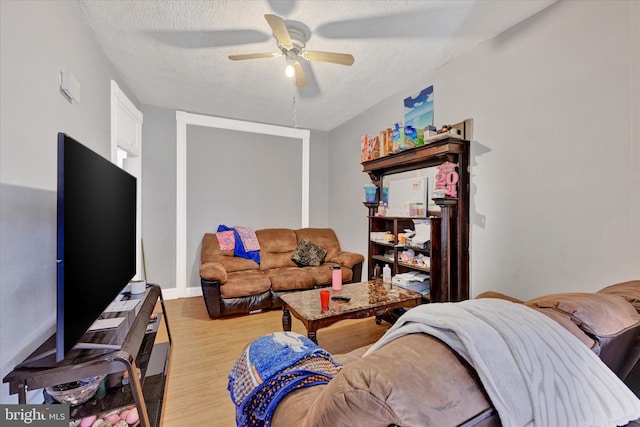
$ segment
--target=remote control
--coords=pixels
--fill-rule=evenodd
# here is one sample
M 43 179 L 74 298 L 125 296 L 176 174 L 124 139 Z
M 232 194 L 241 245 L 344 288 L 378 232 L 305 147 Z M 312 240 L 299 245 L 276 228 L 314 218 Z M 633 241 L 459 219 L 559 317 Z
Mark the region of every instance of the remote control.
M 351 298 L 346 296 L 332 296 L 331 299 L 333 300 L 340 301 L 349 302 Z

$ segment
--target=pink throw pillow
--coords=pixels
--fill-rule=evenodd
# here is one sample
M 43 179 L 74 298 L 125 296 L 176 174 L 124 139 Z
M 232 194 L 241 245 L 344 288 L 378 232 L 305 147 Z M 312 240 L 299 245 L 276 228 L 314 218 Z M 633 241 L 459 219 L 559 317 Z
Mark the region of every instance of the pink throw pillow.
M 231 229 L 231 231 L 227 231 L 217 232 L 216 235 L 219 244 L 220 250 L 225 251 L 233 251 L 235 246 L 235 240 L 234 233 Z

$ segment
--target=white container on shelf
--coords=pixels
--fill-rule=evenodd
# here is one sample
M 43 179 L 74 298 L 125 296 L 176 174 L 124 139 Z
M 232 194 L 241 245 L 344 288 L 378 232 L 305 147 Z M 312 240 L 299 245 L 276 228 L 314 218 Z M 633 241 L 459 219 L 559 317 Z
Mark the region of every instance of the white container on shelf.
M 383 282 L 386 283 L 391 283 L 392 280 L 391 275 L 391 269 L 388 264 L 385 264 L 384 268 L 383 269 Z
M 133 295 L 143 294 L 146 290 L 146 281 L 142 280 L 134 280 L 129 282 L 130 286 L 130 293 Z

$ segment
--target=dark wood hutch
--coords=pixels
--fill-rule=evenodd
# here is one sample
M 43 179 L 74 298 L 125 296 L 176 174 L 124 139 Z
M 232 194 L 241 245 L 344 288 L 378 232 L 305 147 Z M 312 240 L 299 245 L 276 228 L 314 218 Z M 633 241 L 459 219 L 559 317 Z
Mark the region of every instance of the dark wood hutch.
M 453 137 L 447 137 L 426 145 L 362 163 L 363 171 L 369 175 L 373 184 L 378 187 L 376 203 L 364 203 L 369 209 L 369 236 L 376 231 L 390 231 L 395 239 L 393 243 L 383 243 L 369 239 L 368 252 L 368 277 L 373 279 L 375 266 L 385 260 L 381 255 L 382 251 L 393 249 L 394 255 L 393 262 L 385 261 L 391 265 L 393 274 L 410 270 L 418 270 L 429 271 L 431 278 L 430 300 L 434 302 L 455 301 L 469 299 L 469 253 L 470 141 Z M 412 228 L 415 217 L 379 217 L 375 215 L 382 189 L 382 180 L 385 175 L 438 166 L 447 161 L 456 164 L 459 177 L 456 199 L 447 197 L 433 200 L 442 209 L 438 212 L 430 211 L 427 214 L 431 221 L 431 246 L 430 251 L 423 248 L 414 248 L 410 246 L 400 248 L 396 245 L 398 234 L 406 228 Z M 410 248 L 430 255 L 430 269 L 421 269 L 398 261 L 399 250 Z

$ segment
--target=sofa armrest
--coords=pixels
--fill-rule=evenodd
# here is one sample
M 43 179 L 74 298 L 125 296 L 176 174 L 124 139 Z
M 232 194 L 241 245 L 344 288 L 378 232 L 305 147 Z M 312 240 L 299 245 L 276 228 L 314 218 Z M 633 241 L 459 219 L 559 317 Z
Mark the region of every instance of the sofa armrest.
M 326 259 L 325 262 L 331 262 L 336 263 L 344 267 L 353 268 L 356 264 L 364 262 L 364 256 L 360 254 L 350 252 L 340 251 L 330 258 L 332 259 Z
M 221 284 L 216 281 L 212 281 L 201 278 L 201 284 L 203 295 L 203 297 L 208 314 L 211 319 L 217 319 L 222 317 L 222 299 L 220 289 Z
M 201 278 L 210 281 L 214 281 L 218 282 L 222 284 L 226 283 L 228 276 L 227 271 L 223 265 L 219 263 L 215 262 L 208 262 L 200 266 L 199 273 Z
M 362 262 L 355 264 L 352 268 L 352 276 L 351 283 L 361 282 L 362 276 L 362 269 L 363 263 Z

